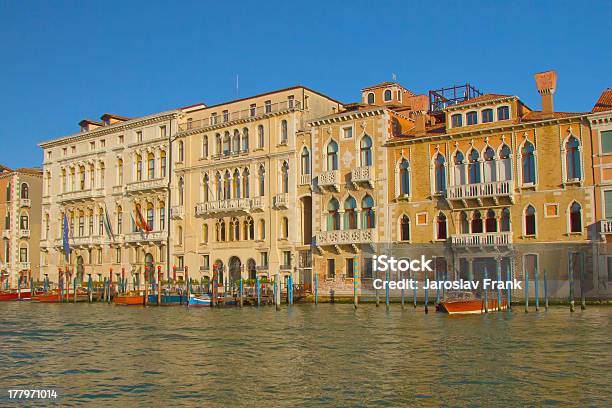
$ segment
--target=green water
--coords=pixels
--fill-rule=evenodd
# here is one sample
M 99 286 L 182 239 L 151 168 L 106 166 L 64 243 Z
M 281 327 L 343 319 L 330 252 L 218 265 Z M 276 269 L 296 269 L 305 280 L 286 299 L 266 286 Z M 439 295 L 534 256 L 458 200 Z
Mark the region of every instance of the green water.
M 516 307 L 514 313 L 495 313 L 484 316 L 451 317 L 436 313 L 393 305 L 388 314 L 383 307 L 364 305 L 355 311 L 351 305 L 299 305 L 276 312 L 273 307 L 254 308 L 192 309 L 181 307 L 125 307 L 103 304 L 74 304 L 62 305 L 3 302 L 0 306 L 0 406 L 80 405 L 91 406 L 187 406 L 230 407 L 351 406 L 355 407 L 458 406 L 516 407 L 549 405 L 564 406 L 610 406 L 612 354 L 610 324 L 612 307 L 593 307 L 571 314 L 566 307 L 555 307 L 546 312 L 525 314 Z M 8 388 L 56 389 L 59 397 L 55 400 L 8 401 Z

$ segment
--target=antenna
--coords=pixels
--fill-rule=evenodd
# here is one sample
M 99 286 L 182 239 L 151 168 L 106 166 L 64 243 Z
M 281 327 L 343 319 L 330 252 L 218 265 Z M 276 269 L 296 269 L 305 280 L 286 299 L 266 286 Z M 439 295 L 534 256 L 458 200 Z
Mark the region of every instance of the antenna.
M 236 75 L 236 97 L 240 96 L 239 95 L 239 77 L 237 73 Z

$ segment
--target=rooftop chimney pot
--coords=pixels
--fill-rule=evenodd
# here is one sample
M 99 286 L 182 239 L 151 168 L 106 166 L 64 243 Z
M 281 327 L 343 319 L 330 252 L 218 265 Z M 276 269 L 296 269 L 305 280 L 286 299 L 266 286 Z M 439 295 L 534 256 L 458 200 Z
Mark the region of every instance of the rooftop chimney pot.
M 554 94 L 556 89 L 557 75 L 556 71 L 552 70 L 549 71 L 541 72 L 534 75 L 538 92 L 541 96 L 542 100 L 542 112 L 544 118 L 552 118 L 554 115 Z

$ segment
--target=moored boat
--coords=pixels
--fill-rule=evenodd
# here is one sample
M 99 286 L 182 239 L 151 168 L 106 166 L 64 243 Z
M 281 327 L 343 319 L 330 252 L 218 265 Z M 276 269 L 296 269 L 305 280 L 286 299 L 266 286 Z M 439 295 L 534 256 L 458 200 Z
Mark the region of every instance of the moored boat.
M 32 301 L 36 302 L 49 303 L 58 303 L 62 301 L 59 291 L 54 290 L 46 293 L 42 293 L 32 296 Z
M 490 296 L 486 304 L 488 306 L 485 308 L 485 298 L 476 298 L 472 292 L 450 292 L 447 297 L 438 304 L 438 311 L 446 312 L 450 315 L 467 314 L 480 314 L 485 313 L 485 309 L 489 312 L 493 312 L 498 310 L 498 302 L 496 297 Z M 500 309 L 503 310 L 507 309 L 507 300 L 502 298 L 500 305 Z
M 30 289 L 25 289 L 20 291 L 14 290 L 0 291 L 0 301 L 26 300 L 31 300 L 31 293 Z
M 211 297 L 206 294 L 201 295 L 197 295 L 191 294 L 188 301 L 188 306 L 191 307 L 207 307 L 211 306 Z
M 183 304 L 186 300 L 182 295 L 173 293 L 167 294 L 162 292 L 161 297 L 161 305 L 176 305 Z M 158 296 L 155 292 L 151 294 L 149 294 L 148 303 L 152 305 L 158 305 Z
M 115 304 L 122 305 L 144 305 L 144 295 L 137 291 L 133 292 L 128 292 L 123 294 L 119 294 L 114 297 Z

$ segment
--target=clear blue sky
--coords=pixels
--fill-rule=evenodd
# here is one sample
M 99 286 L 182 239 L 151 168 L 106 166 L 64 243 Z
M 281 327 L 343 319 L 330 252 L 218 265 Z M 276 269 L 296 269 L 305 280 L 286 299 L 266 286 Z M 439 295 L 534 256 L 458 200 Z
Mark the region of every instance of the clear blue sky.
M 42 154 L 36 143 L 75 132 L 82 117 L 97 119 L 106 112 L 132 117 L 201 102 L 212 104 L 236 98 L 235 77 L 238 73 L 240 97 L 301 83 L 345 102 L 358 101 L 361 87 L 387 80 L 396 72 L 398 81 L 414 92 L 426 93 L 429 89 L 469 81 L 484 91 L 516 94 L 533 109 L 541 107 L 533 79 L 534 72 L 555 68 L 559 75 L 555 106 L 557 110 L 576 111 L 589 110 L 603 89 L 611 86 L 612 47 L 610 37 L 611 2 L 472 2 L 312 1 L 144 2 L 36 1 L 0 0 L 0 144 L 0 163 L 13 167 L 41 165 Z

